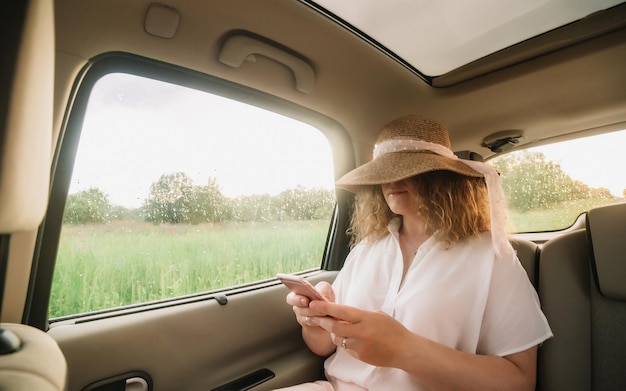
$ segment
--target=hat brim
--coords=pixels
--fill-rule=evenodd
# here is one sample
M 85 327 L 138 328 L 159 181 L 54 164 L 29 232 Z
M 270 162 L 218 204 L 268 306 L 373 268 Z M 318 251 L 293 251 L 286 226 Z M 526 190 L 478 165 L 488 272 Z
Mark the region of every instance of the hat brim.
M 366 186 L 377 185 L 399 181 L 408 178 L 427 172 L 443 170 L 450 171 L 463 175 L 471 177 L 483 177 L 483 174 L 476 171 L 465 164 L 460 160 L 452 159 L 432 153 L 411 151 L 409 152 L 397 152 L 384 154 L 369 162 L 364 164 L 349 172 L 339 179 L 336 183 L 337 187 L 353 192 L 357 192 L 361 186 Z

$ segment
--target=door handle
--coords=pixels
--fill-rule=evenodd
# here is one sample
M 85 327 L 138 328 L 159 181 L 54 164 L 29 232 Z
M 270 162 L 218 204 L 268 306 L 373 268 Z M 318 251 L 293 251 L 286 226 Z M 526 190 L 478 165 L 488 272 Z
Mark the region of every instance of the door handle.
M 82 389 L 82 391 L 152 391 L 153 386 L 151 377 L 147 373 L 140 371 L 135 371 L 121 374 L 94 382 Z
M 133 377 L 126 380 L 126 382 L 125 391 L 148 391 L 149 389 L 148 383 L 144 378 L 140 377 Z

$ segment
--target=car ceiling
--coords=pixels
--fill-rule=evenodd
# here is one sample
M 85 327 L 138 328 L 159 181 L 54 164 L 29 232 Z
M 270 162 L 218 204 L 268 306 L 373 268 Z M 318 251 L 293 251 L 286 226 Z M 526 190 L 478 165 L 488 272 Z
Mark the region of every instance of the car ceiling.
M 600 26 L 611 24 L 606 32 L 592 38 L 575 36 L 579 33 L 574 28 L 558 50 L 553 47 L 521 56 L 515 63 L 494 61 L 484 74 L 470 76 L 447 87 L 433 87 L 414 72 L 385 53 L 317 12 L 305 3 L 295 0 L 240 0 L 218 1 L 170 0 L 163 3 L 177 12 L 180 17 L 175 37 L 167 39 L 148 34 L 144 27 L 147 10 L 152 2 L 145 0 L 57 0 L 55 4 L 57 67 L 57 79 L 55 129 L 58 134 L 73 80 L 88 60 L 100 54 L 110 52 L 126 52 L 177 65 L 250 87 L 290 101 L 333 119 L 346 129 L 353 139 L 359 164 L 371 157 L 371 149 L 379 128 L 390 120 L 404 114 L 415 113 L 439 119 L 449 127 L 455 150 L 472 150 L 488 158 L 491 152 L 480 145 L 484 137 L 502 130 L 521 129 L 525 133 L 521 146 L 596 129 L 626 129 L 626 74 L 623 70 L 626 58 L 626 3 L 595 19 Z M 264 56 L 256 56 L 256 61 L 234 68 L 219 62 L 219 54 L 226 38 L 238 32 L 254 35 L 289 49 L 311 64 L 315 73 L 314 91 L 308 95 L 294 88 L 293 76 L 287 68 Z M 533 45 L 533 40 L 524 43 L 527 49 Z

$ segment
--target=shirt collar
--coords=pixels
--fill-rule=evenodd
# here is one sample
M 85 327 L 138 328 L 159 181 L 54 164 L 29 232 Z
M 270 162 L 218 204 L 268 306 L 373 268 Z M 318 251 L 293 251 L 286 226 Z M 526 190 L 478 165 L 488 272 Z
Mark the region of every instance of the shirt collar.
M 402 219 L 398 216 L 394 216 L 388 225 L 387 228 L 390 233 L 396 240 L 399 247 L 399 230 L 402 223 Z M 429 250 L 440 242 L 435 239 L 435 235 L 432 235 L 418 248 L 422 251 L 427 251 Z

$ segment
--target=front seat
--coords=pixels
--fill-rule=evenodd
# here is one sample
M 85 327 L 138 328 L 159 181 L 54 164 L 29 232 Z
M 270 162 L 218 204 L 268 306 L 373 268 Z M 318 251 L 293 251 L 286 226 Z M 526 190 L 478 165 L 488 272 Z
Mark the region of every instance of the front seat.
M 12 235 L 18 232 L 31 232 L 36 231 L 44 216 L 48 195 L 52 131 L 54 67 L 54 17 L 52 0 L 7 1 L 0 14 L 1 50 L 2 56 L 0 72 L 0 317 L 3 304 L 11 301 L 11 292 L 5 291 L 5 287 Z M 0 390 L 24 391 L 28 390 L 53 391 L 65 390 L 66 385 L 67 367 L 65 359 L 56 342 L 43 331 L 26 325 L 13 323 L 0 323 Z

